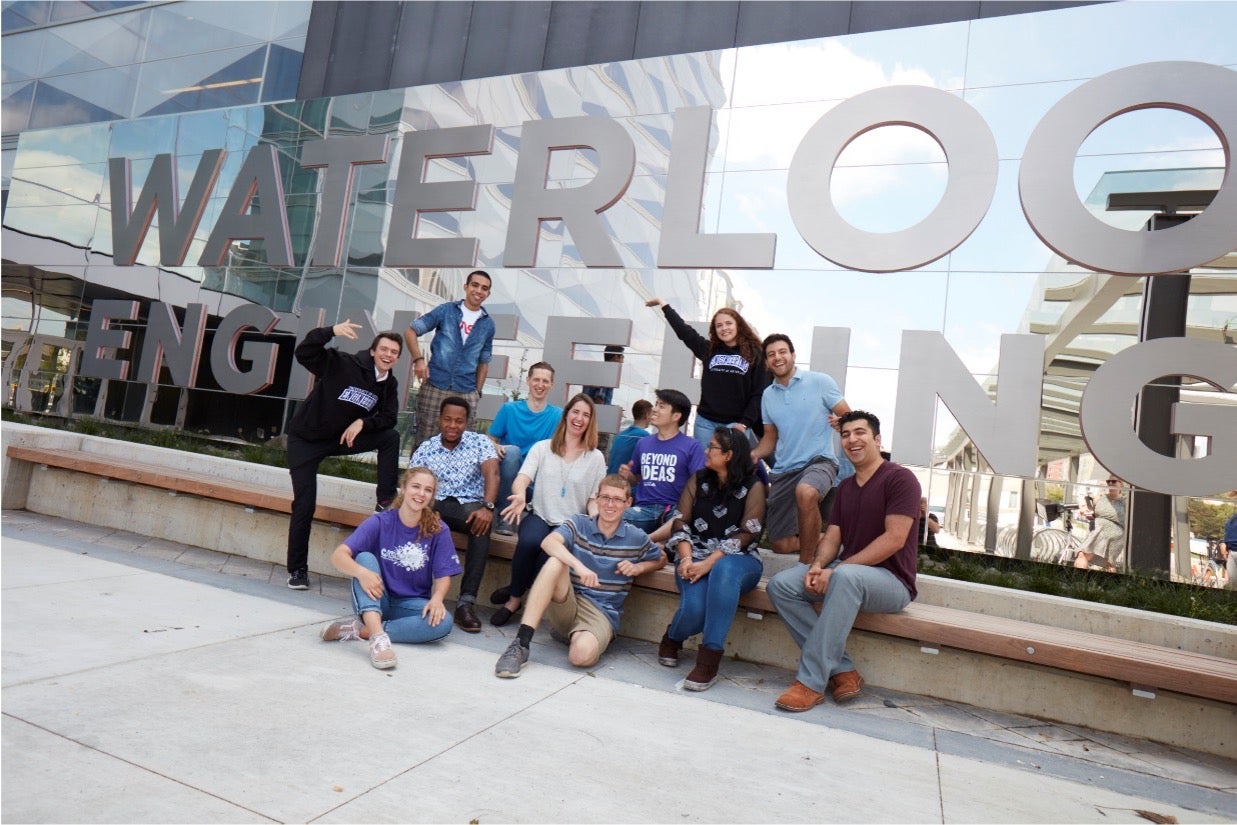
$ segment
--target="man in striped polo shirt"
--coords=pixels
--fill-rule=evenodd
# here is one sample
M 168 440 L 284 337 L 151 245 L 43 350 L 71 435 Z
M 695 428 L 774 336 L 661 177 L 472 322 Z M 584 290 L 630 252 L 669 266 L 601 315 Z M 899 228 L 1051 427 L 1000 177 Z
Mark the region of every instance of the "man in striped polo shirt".
M 666 556 L 645 532 L 622 520 L 624 512 L 631 503 L 630 485 L 623 477 L 612 473 L 601 480 L 596 498 L 598 515 L 575 514 L 546 537 L 541 546 L 549 557 L 530 589 L 517 636 L 498 660 L 495 671 L 500 678 L 517 678 L 528 661 L 532 637 L 543 615 L 548 615 L 553 629 L 569 642 L 569 662 L 576 667 L 593 667 L 617 633 L 623 604 L 635 578 L 664 566 Z

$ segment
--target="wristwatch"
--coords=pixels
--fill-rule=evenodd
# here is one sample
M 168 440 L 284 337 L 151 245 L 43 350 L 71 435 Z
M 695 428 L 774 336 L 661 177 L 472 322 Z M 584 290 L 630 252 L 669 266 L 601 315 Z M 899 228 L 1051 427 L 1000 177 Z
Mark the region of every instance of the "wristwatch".
M 492 502 L 487 501 L 483 503 L 485 508 L 490 511 L 494 511 L 496 505 Z

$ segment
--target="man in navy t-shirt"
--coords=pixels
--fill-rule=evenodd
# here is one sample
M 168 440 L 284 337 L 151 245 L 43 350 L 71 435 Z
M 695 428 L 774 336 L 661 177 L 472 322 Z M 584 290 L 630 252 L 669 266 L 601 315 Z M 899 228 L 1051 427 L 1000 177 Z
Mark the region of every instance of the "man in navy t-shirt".
M 881 457 L 879 421 L 873 414 L 857 410 L 845 413 L 840 420 L 842 447 L 855 468 L 855 474 L 842 482 L 812 563 L 785 569 L 771 578 L 766 590 L 802 653 L 795 682 L 775 701 L 778 708 L 789 711 L 805 711 L 822 702 L 827 689 L 839 704 L 859 695 L 864 682 L 844 648 L 858 611 L 891 613 L 900 611 L 916 596 L 917 538 L 914 528 L 920 509 L 921 487 L 913 472 Z

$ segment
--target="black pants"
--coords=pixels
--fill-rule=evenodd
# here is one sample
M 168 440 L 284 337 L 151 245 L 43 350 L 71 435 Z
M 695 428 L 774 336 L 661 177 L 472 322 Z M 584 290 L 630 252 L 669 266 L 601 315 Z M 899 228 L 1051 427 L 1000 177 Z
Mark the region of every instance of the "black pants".
M 459 590 L 459 602 L 475 602 L 477 593 L 482 581 L 489 553 L 490 535 L 488 531 L 482 535 L 474 535 L 466 519 L 475 511 L 484 508 L 484 502 L 460 502 L 452 496 L 436 502 L 435 510 L 450 529 L 468 534 L 468 543 L 464 563 L 464 571 Z
M 339 455 L 353 455 L 377 450 L 378 477 L 376 493 L 377 502 L 386 502 L 393 498 L 397 489 L 399 446 L 399 434 L 394 428 L 374 432 L 364 431 L 355 438 L 351 449 L 337 440 L 307 441 L 289 433 L 288 438 L 288 463 L 293 489 L 293 500 L 288 537 L 287 567 L 290 574 L 308 570 L 308 549 L 313 517 L 316 508 L 317 476 L 320 463 L 327 457 Z

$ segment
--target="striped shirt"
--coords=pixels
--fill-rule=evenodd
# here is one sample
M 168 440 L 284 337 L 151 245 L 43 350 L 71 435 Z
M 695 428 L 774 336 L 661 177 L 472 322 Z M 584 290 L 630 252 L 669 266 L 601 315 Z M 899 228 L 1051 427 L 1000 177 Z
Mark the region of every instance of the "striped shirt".
M 598 576 L 598 588 L 587 587 L 581 584 L 575 571 L 571 570 L 572 584 L 577 593 L 595 603 L 606 615 L 617 633 L 624 600 L 630 590 L 633 579 L 618 572 L 615 567 L 624 560 L 634 564 L 658 559 L 662 552 L 660 548 L 651 542 L 645 532 L 626 522 L 621 522 L 615 533 L 608 538 L 598 527 L 597 518 L 574 513 L 555 530 L 575 557 Z

